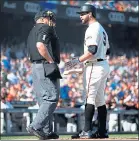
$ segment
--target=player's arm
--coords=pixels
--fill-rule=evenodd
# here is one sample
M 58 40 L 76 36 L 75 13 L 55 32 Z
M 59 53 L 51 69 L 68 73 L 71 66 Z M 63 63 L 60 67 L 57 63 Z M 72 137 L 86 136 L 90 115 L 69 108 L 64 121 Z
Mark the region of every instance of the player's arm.
M 86 38 L 86 42 L 87 50 L 83 55 L 79 57 L 79 61 L 82 62 L 83 62 L 91 58 L 96 54 L 98 49 L 97 42 L 98 35 L 98 31 L 96 28 L 95 31 L 94 29 L 92 33 L 92 31 L 88 30 L 86 34 L 88 35 Z
M 49 40 L 50 37 L 48 33 L 48 28 L 44 27 L 42 28 L 41 28 L 38 34 L 38 36 L 36 46 L 41 56 L 45 58 L 49 63 L 53 63 L 54 62 L 48 51 L 47 45 L 50 39 Z
M 89 45 L 88 47 L 88 51 L 87 51 L 81 56 L 77 59 L 74 59 L 66 63 L 65 66 L 67 68 L 71 68 L 78 64 L 78 63 L 83 62 L 89 59 L 94 55 L 96 54 L 97 50 L 97 46 L 95 45 Z
M 75 66 L 81 62 L 83 62 L 89 59 L 95 55 L 98 49 L 97 45 L 97 41 L 98 31 L 97 30 L 95 31 L 94 29 L 94 32 L 90 31 L 90 33 L 85 33 L 89 36 L 86 38 L 87 51 L 77 59 L 72 60 L 66 63 L 65 65 L 67 68 L 71 68 Z
M 83 55 L 79 57 L 79 61 L 82 62 L 83 62 L 93 57 L 93 54 L 94 56 L 97 52 L 97 48 L 98 49 L 97 45 L 89 45 L 88 47 L 88 51 L 86 51 Z

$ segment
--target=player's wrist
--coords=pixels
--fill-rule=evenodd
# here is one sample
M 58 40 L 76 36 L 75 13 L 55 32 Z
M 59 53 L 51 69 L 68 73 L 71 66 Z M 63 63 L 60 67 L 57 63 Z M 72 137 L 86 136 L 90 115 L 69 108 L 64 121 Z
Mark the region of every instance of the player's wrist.
M 50 64 L 55 62 L 53 61 L 49 61 Z
M 81 62 L 80 59 L 80 57 L 78 57 L 79 64 Z
M 76 64 L 80 63 L 79 57 L 75 59 L 72 61 Z

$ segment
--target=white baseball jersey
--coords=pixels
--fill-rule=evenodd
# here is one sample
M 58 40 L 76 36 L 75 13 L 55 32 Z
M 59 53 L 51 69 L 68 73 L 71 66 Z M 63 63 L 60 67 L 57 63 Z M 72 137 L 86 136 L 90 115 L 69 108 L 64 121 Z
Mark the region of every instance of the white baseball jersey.
M 91 45 L 97 45 L 98 47 L 97 53 L 94 55 L 93 56 L 89 61 L 93 61 L 97 59 L 106 59 L 106 52 L 109 47 L 108 35 L 107 34 L 103 27 L 101 26 L 99 22 L 95 22 L 95 23 L 90 24 L 86 31 L 85 35 L 84 46 L 84 52 L 88 51 L 88 47 Z

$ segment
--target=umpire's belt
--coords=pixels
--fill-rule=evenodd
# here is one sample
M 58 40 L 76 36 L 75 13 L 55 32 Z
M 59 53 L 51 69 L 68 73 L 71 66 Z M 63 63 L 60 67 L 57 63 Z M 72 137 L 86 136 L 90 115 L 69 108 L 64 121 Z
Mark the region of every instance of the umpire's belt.
M 40 64 L 46 62 L 44 63 L 48 63 L 48 61 L 44 60 L 36 60 L 31 62 L 35 64 Z
M 106 60 L 107 59 L 96 59 L 98 60 L 88 61 L 84 64 L 88 66 L 89 65 L 93 66 L 92 65 L 92 64 Z

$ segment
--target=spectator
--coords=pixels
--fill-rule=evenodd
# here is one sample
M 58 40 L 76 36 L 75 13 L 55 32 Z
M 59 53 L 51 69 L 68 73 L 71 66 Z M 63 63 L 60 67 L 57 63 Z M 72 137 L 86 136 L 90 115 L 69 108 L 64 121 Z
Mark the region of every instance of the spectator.
M 1 90 L 1 109 L 12 109 L 13 107 L 6 99 L 6 98 L 8 94 L 6 90 L 7 89 L 3 87 Z M 5 132 L 4 128 L 5 130 L 5 125 L 4 114 L 5 113 L 1 112 L 1 133 L 4 133 Z M 12 126 L 11 117 L 10 116 L 6 117 L 9 119 L 7 119 L 8 123 L 7 121 L 8 126 L 7 124 L 8 128 L 9 126 L 8 130 L 10 131 Z
M 108 121 L 109 127 L 109 132 L 113 132 L 118 131 L 118 114 L 116 113 L 110 113 L 109 116 L 109 123 Z M 116 101 L 113 99 L 112 99 L 111 103 L 110 110 L 117 111 L 118 110 Z
M 71 114 L 66 113 L 65 116 L 67 119 L 67 132 L 77 132 L 77 123 L 75 122 L 76 118 L 77 115 L 75 113 L 71 113 Z M 70 103 L 69 107 L 74 108 L 76 103 L 73 99 Z

